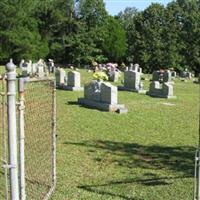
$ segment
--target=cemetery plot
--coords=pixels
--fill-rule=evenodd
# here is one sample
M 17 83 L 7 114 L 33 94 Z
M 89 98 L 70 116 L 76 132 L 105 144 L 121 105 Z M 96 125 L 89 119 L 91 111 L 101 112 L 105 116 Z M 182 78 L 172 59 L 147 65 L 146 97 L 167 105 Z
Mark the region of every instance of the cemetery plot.
M 118 101 L 126 105 L 129 112 L 125 115 L 119 115 L 107 112 L 102 112 L 95 109 L 89 109 L 77 105 L 77 99 L 83 96 L 83 92 L 77 92 L 73 93 L 59 90 L 57 94 L 58 106 L 58 127 L 59 133 L 57 158 L 58 162 L 58 182 L 55 195 L 53 196 L 53 200 L 68 199 L 84 199 L 99 200 L 103 199 L 118 200 L 124 199 L 151 200 L 185 200 L 192 199 L 193 195 L 194 171 L 194 158 L 197 140 L 198 124 L 198 109 L 199 103 L 198 84 L 193 84 L 190 80 L 186 83 L 176 79 L 174 86 L 174 94 L 180 98 L 174 99 L 153 98 L 147 95 L 139 95 L 133 92 L 118 91 Z M 83 79 L 83 83 L 88 83 L 92 78 L 92 74 L 80 69 Z M 149 81 L 144 80 L 144 89 L 148 89 L 149 85 Z M 75 102 L 67 105 L 66 101 Z

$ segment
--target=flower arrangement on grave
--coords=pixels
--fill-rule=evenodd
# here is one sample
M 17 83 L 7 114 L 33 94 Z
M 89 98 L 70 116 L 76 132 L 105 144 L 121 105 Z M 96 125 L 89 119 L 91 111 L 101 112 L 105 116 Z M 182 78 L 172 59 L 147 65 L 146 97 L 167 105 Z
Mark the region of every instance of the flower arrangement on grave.
M 93 74 L 93 78 L 98 81 L 107 81 L 108 79 L 108 77 L 105 72 L 104 72 L 98 71 L 100 72 L 96 72 Z

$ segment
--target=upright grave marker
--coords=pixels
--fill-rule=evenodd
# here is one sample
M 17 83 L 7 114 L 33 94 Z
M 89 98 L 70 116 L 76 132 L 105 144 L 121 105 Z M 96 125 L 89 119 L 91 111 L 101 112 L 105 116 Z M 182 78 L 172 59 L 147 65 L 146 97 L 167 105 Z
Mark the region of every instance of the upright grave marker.
M 58 70 L 57 68 L 55 73 L 56 83 L 56 87 L 58 88 L 62 88 L 65 84 L 65 79 L 66 73 L 64 69 L 62 69 L 58 68 Z
M 175 96 L 173 96 L 173 85 L 171 80 L 172 80 L 171 76 L 171 72 L 169 71 L 162 72 L 158 71 L 155 71 L 153 74 L 153 79 L 151 83 L 150 82 L 150 87 L 148 92 L 146 93 L 149 95 L 153 97 L 166 98 L 175 98 Z
M 127 110 L 124 105 L 120 104 L 118 104 L 118 94 L 117 87 L 114 86 L 109 83 L 102 82 L 96 81 L 91 81 L 90 83 L 85 85 L 84 88 L 84 98 L 80 98 L 78 99 L 78 103 L 82 105 L 87 107 L 94 108 L 105 111 L 115 112 L 122 113 L 127 113 Z
M 119 86 L 118 89 L 121 90 L 135 92 L 142 93 L 146 93 L 145 89 L 144 91 L 143 88 L 143 84 L 141 80 L 142 70 L 139 66 L 138 64 L 134 64 L 136 65 L 131 65 L 129 69 L 129 70 L 124 72 L 124 86 Z
M 192 79 L 192 73 L 190 72 L 186 69 L 186 70 L 180 72 L 180 77 L 182 81 L 186 81 Z
M 62 69 L 57 69 L 55 74 L 56 78 L 56 84 L 57 88 L 64 89 L 62 90 L 77 91 L 81 91 L 84 89 L 81 86 L 81 80 L 80 73 L 76 71 L 72 71 L 68 72 L 67 76 L 66 78 L 66 74 L 64 70 Z
M 68 85 L 64 86 L 64 89 L 72 91 L 80 91 L 84 89 L 81 87 L 81 82 L 80 73 L 76 71 L 71 71 L 69 72 L 68 73 L 67 80 L 67 84 Z
M 30 76 L 32 71 L 32 62 L 30 59 L 29 62 L 25 62 L 24 60 L 21 60 L 20 65 L 20 67 L 22 71 L 21 75 L 24 77 Z

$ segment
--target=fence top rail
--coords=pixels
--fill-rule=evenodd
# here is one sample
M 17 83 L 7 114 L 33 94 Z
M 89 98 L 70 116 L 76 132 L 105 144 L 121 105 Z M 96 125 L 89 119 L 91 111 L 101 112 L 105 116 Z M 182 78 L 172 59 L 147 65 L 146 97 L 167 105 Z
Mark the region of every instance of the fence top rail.
M 19 92 L 24 92 L 25 88 L 25 84 L 27 83 L 40 82 L 46 82 L 50 81 L 54 82 L 55 80 L 56 79 L 52 77 L 38 78 L 23 77 L 19 78 Z
M 53 77 L 46 77 L 44 78 L 29 78 L 25 80 L 28 82 L 35 82 L 48 81 L 53 81 L 56 79 Z

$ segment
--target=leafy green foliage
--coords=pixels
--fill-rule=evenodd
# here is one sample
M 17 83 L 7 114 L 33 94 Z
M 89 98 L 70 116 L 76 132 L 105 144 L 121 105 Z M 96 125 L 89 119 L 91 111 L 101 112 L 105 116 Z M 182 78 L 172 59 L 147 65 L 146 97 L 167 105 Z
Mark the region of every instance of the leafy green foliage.
M 96 27 L 100 26 L 104 23 L 105 19 L 106 16 L 108 15 L 105 9 L 105 5 L 103 1 L 104 0 L 79 0 L 78 3 L 78 8 L 77 10 L 79 19 L 80 19 L 86 22 L 88 29 L 93 28 L 91 27 Z
M 144 69 L 144 71 L 151 72 L 156 69 L 163 68 L 174 68 L 178 70 L 184 69 L 186 67 L 197 72 L 200 68 L 199 62 L 200 56 L 200 51 L 198 50 L 200 47 L 199 37 L 200 31 L 200 24 L 198 18 L 200 17 L 199 8 L 199 1 L 195 0 L 178 0 L 171 3 L 165 8 L 159 4 L 153 4 L 143 11 L 138 13 L 135 9 L 127 9 L 118 15 L 127 33 L 128 46 L 127 61 L 138 62 Z
M 34 6 L 31 1 L 27 1 L 23 0 L 18 2 L 18 1 L 1 0 L 0 5 L 0 19 L 1 17 L 0 26 L 0 41 L 1 45 L 0 50 L 0 59 L 2 63 L 9 59 L 9 57 L 13 57 L 15 60 L 19 61 L 20 57 L 23 57 L 27 59 L 37 59 L 41 57 L 45 57 L 48 53 L 48 45 L 46 41 L 43 41 L 39 32 L 36 19 L 32 15 L 32 6 Z
M 105 8 L 105 4 L 103 0 L 34 0 L 0 0 L 0 62 L 5 63 L 10 57 L 14 58 L 17 62 L 21 59 L 34 59 L 52 57 L 56 62 L 65 63 L 70 63 L 78 65 L 91 63 L 92 61 L 103 62 L 109 61 L 114 62 L 132 62 L 139 63 L 146 72 L 151 72 L 156 69 L 163 68 L 174 68 L 177 70 L 181 70 L 187 67 L 196 72 L 200 72 L 200 25 L 199 21 L 200 17 L 200 4 L 199 0 L 174 0 L 165 7 L 159 4 L 153 4 L 143 11 L 139 11 L 134 8 L 127 8 L 116 17 L 109 16 Z
M 118 20 L 117 20 L 112 17 L 110 17 L 104 27 L 104 28 L 106 31 L 106 32 L 103 45 L 103 50 L 105 54 L 109 59 L 110 60 L 117 62 L 120 62 L 125 55 L 126 49 L 126 33 L 122 27 Z

